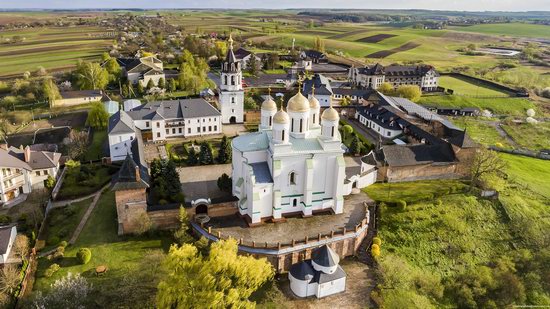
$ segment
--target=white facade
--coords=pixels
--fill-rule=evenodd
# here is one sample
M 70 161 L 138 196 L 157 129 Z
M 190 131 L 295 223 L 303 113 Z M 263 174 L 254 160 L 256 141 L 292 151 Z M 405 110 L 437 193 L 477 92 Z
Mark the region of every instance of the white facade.
M 396 122 L 392 123 L 387 123 L 387 126 L 380 125 L 372 119 L 369 119 L 365 117 L 358 112 L 356 112 L 355 117 L 359 122 L 368 128 L 370 128 L 372 133 L 373 132 L 379 135 L 388 139 L 390 139 L 402 134 L 403 132 L 402 128 Z M 384 120 L 379 120 L 382 121 Z
M 382 84 L 386 82 L 390 84 L 395 88 L 405 85 L 414 85 L 419 86 L 422 91 L 435 91 L 438 87 L 439 74 L 431 66 L 392 66 L 384 67 L 378 64 L 371 68 L 350 68 L 348 79 L 355 85 L 367 88 L 378 89 Z
M 248 218 L 251 224 L 256 224 L 266 219 L 281 219 L 285 214 L 300 213 L 304 216 L 311 216 L 313 212 L 330 210 L 335 213 L 343 213 L 343 184 L 345 176 L 345 165 L 338 127 L 338 119 L 327 120 L 323 112 L 323 127 L 310 124 L 310 112 L 309 101 L 299 92 L 288 103 L 288 114 L 281 110 L 272 116 L 271 112 L 262 108 L 262 119 L 272 120 L 271 130 L 265 122 L 258 132 L 241 135 L 233 140 L 232 178 L 233 182 L 233 195 L 239 198 L 239 213 Z M 332 117 L 338 112 L 330 108 Z
M 229 42 L 229 48 L 226 60 L 222 65 L 219 101 L 222 119 L 222 124 L 237 123 L 244 123 L 244 91 L 242 87 L 242 76 L 241 63 L 236 58 L 233 52 L 233 41 L 230 35 Z
M 39 189 L 44 187 L 44 182 L 50 176 L 56 179 L 59 169 L 59 159 L 61 154 L 57 153 L 38 151 L 32 151 L 28 145 L 25 149 L 12 148 L 7 149 L 0 149 L 0 203 L 5 203 L 17 197 L 21 194 L 26 194 L 31 193 L 33 189 Z
M 17 235 L 17 230 L 15 225 L 12 226 L 2 227 L 0 227 L 0 236 L 2 237 L 6 237 L 8 240 L 7 244 L 5 248 L 0 248 L 0 252 L 1 251 L 4 253 L 0 254 L 0 264 L 3 264 L 7 262 L 10 254 Z

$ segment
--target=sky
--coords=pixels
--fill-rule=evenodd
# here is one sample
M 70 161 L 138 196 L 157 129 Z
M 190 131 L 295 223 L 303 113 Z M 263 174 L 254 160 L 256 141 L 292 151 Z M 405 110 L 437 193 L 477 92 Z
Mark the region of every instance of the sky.
M 96 8 L 149 8 L 153 9 L 172 8 L 226 8 L 245 9 L 260 8 L 273 9 L 296 8 L 348 8 L 371 9 L 420 9 L 443 10 L 472 11 L 550 11 L 550 0 L 398 0 L 384 1 L 362 0 L 302 0 L 298 1 L 294 0 L 235 0 L 231 1 L 225 0 L 164 0 L 160 1 L 142 0 L 25 0 L 0 0 L 0 9 L 23 9 L 38 8 L 61 9 Z

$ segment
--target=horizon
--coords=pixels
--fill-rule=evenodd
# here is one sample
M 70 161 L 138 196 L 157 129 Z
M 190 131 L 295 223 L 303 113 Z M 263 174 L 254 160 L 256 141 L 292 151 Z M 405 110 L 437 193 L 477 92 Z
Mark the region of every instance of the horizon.
M 145 0 L 115 0 L 111 1 L 75 0 L 70 3 L 59 0 L 28 0 L 23 2 L 16 0 L 5 0 L 0 6 L 0 10 L 5 11 L 45 10 L 50 11 L 65 10 L 69 11 L 88 10 L 210 10 L 301 10 L 305 9 L 324 10 L 338 9 L 343 10 L 384 10 L 407 11 L 415 10 L 432 11 L 477 12 L 550 12 L 550 5 L 547 0 L 527 0 L 520 2 L 513 0 L 467 0 L 442 2 L 437 0 L 416 0 L 412 1 L 396 0 L 390 3 L 367 3 L 357 0 L 351 0 L 343 1 L 336 7 L 333 1 L 323 0 L 304 0 L 298 7 L 294 1 L 284 0 L 273 2 L 256 0 L 246 1 L 204 0 L 194 0 L 182 2 L 178 0 L 166 0 L 161 3 L 152 4 Z

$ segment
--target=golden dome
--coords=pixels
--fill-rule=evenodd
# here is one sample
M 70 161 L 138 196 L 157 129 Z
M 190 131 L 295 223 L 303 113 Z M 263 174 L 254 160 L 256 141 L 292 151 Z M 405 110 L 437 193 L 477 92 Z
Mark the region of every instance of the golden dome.
M 309 111 L 310 107 L 309 106 L 309 102 L 306 97 L 305 97 L 300 93 L 302 92 L 299 92 L 291 98 L 289 100 L 287 106 L 287 110 L 293 112 L 305 112 Z
M 283 110 L 281 108 L 273 117 L 273 122 L 279 124 L 288 124 L 290 123 L 290 119 L 288 114 Z
M 269 96 L 268 96 L 266 100 L 262 103 L 261 108 L 262 110 L 271 111 L 277 110 L 277 106 L 275 101 Z
M 309 99 L 309 105 L 311 109 L 316 109 L 320 108 L 320 104 L 318 100 L 313 96 Z
M 334 121 L 338 121 L 339 119 L 339 115 L 337 111 L 331 106 L 330 107 L 324 110 L 321 117 L 322 117 L 323 120 Z

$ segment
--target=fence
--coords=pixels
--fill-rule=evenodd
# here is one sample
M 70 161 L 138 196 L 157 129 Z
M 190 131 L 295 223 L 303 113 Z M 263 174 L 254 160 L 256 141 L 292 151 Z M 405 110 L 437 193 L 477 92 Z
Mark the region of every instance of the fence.
M 529 97 L 529 94 L 527 92 L 520 89 L 516 89 L 506 86 L 500 84 L 492 81 L 472 76 L 471 76 L 456 72 L 452 72 L 448 73 L 441 73 L 442 76 L 449 76 L 461 79 L 467 79 L 475 81 L 479 84 L 491 87 L 503 91 L 509 92 L 513 94 L 517 97 Z M 495 98 L 501 96 L 470 96 L 473 97 L 478 97 Z
M 511 150 L 507 149 L 500 148 L 495 146 L 489 146 L 489 149 L 500 152 L 517 155 L 520 155 L 534 158 L 546 160 L 550 160 L 550 154 L 548 154 L 541 152 L 536 152 L 528 150 L 516 149 Z

